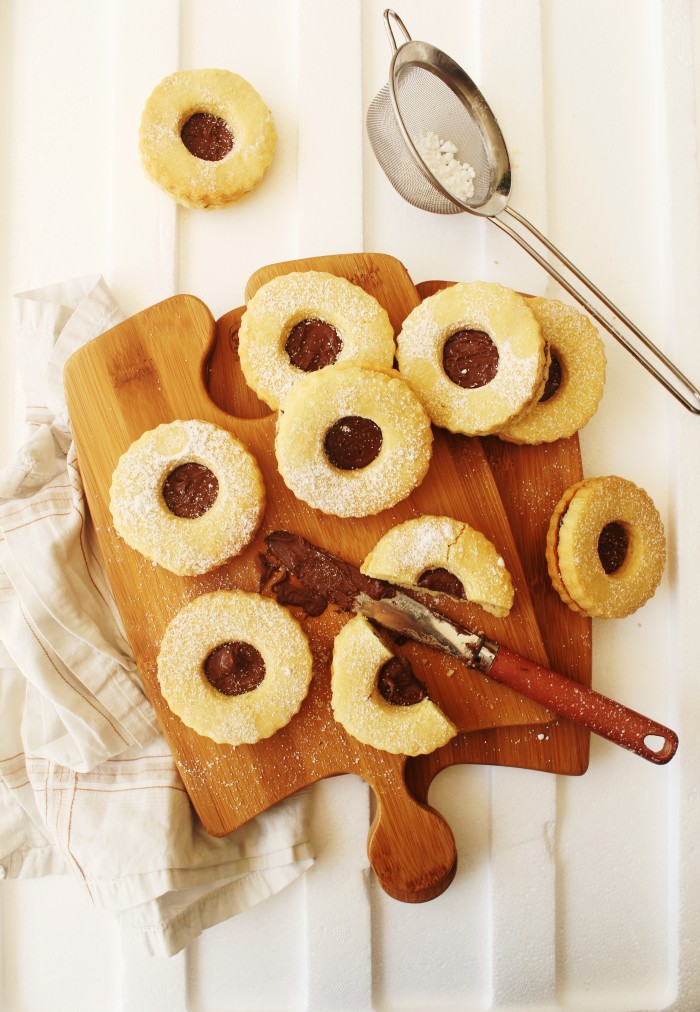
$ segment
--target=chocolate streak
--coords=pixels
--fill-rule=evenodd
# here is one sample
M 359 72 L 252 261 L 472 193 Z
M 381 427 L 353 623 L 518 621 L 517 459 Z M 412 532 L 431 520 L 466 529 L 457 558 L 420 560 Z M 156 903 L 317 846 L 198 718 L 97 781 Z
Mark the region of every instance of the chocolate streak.
M 365 576 L 355 567 L 331 555 L 300 536 L 286 531 L 275 531 L 265 538 L 267 549 L 291 574 L 326 601 L 343 611 L 353 611 L 355 600 L 359 594 L 364 594 L 375 600 L 396 596 L 396 589 L 386 582 Z

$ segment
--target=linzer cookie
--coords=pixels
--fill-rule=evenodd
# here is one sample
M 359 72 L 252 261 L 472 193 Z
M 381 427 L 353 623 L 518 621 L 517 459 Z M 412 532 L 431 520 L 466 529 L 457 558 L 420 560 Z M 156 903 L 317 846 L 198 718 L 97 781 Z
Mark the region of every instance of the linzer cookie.
M 186 604 L 171 620 L 162 639 L 158 657 L 158 678 L 163 696 L 170 707 L 189 727 L 215 741 L 232 745 L 251 744 L 268 737 L 287 724 L 298 711 L 307 694 L 312 675 L 312 656 L 304 631 L 290 612 L 275 601 L 254 593 L 220 590 L 201 595 Z
M 408 587 L 418 587 L 429 592 L 443 594 L 472 601 L 496 616 L 503 617 L 509 613 L 513 603 L 514 593 L 512 581 L 503 559 L 486 536 L 465 523 L 449 517 L 425 515 L 404 522 L 388 530 L 364 560 L 360 570 L 366 575 Z
M 344 278 L 324 272 L 306 271 L 289 273 L 274 278 L 259 288 L 247 305 L 239 331 L 239 355 L 246 383 L 272 408 L 277 409 L 298 378 L 337 362 L 350 362 L 370 368 L 391 369 L 395 353 L 394 333 L 387 312 L 373 296 Z
M 152 561 L 179 575 L 195 575 L 209 571 L 242 551 L 253 537 L 263 514 L 265 498 L 263 478 L 255 459 L 248 449 L 228 431 L 200 419 L 166 423 L 144 433 L 120 458 L 113 474 L 110 495 L 110 508 L 115 529 L 128 544 Z
M 596 329 L 586 315 L 561 301 L 527 297 L 527 303 L 539 323 L 550 354 L 547 382 L 540 398 L 497 433 L 500 438 L 518 444 L 540 444 L 571 436 L 586 425 L 596 411 L 604 389 L 606 370 L 606 358 L 603 343 Z
M 632 482 L 616 476 L 583 479 L 571 487 L 563 495 L 551 518 L 546 541 L 547 564 L 554 588 L 571 609 L 592 617 L 609 618 L 625 617 L 640 608 L 655 592 L 663 573 L 666 557 L 665 533 L 658 510 L 647 493 Z
M 434 423 L 451 431 L 471 435 L 484 435 L 501 429 L 543 393 L 548 363 L 546 347 L 539 323 L 525 299 L 512 290 L 495 283 L 462 282 L 428 297 L 408 315 L 397 338 L 397 358 L 399 369 L 421 398 Z
M 301 500 L 324 513 L 345 517 L 361 517 L 376 514 L 402 501 L 419 485 L 428 470 L 432 449 L 432 432 L 429 418 L 416 394 L 397 372 L 369 369 L 350 364 L 338 363 L 307 375 L 294 385 L 282 404 L 278 417 L 275 448 L 279 473 L 292 492 Z
M 277 137 L 272 115 L 254 88 L 240 76 L 227 69 L 181 70 L 167 77 L 158 84 L 146 102 L 140 123 L 139 142 L 142 163 L 147 174 L 179 203 L 190 208 L 205 209 L 220 207 L 234 202 L 259 185 L 273 158 Z
M 363 743 L 393 754 L 417 755 L 429 753 L 447 743 L 456 733 L 456 727 L 428 697 L 426 689 L 416 678 L 407 660 L 396 656 L 387 648 L 364 616 L 358 615 L 350 620 L 335 638 L 331 671 L 332 707 L 335 719 L 354 737 Z

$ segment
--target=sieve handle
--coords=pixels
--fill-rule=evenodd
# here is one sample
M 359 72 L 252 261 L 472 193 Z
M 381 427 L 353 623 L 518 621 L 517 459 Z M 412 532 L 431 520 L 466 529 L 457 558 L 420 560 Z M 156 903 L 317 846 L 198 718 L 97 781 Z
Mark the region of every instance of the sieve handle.
M 392 22 L 394 22 L 404 36 L 405 43 L 412 41 L 411 37 L 402 20 L 398 14 L 393 9 L 386 9 L 384 12 L 384 18 L 385 28 L 394 54 L 398 51 L 399 47 L 396 41 Z
M 590 302 L 585 294 L 578 288 L 516 230 L 499 216 L 489 218 L 519 244 L 545 270 L 604 328 L 652 375 L 681 403 L 694 414 L 700 414 L 700 391 L 678 367 L 592 282 L 545 236 L 533 225 L 513 208 L 509 206 L 499 213 L 509 215 L 522 226 L 556 258 L 558 262 L 574 275 L 587 292 L 596 297 L 617 319 L 650 353 L 652 357 L 646 357 L 638 347 Z M 664 366 L 675 380 L 675 383 L 659 369 L 654 360 Z

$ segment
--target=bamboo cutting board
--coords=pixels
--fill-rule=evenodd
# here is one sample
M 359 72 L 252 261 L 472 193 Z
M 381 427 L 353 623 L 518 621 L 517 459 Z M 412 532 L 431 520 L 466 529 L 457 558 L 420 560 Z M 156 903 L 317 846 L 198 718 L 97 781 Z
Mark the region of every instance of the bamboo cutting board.
M 258 557 L 268 531 L 286 527 L 357 564 L 388 527 L 419 513 L 444 513 L 462 519 L 483 531 L 497 545 L 513 577 L 517 600 L 508 619 L 498 620 L 463 602 L 446 604 L 444 611 L 539 662 L 547 663 L 547 651 L 535 611 L 546 598 L 549 653 L 559 643 L 565 673 L 590 682 L 590 630 L 548 593 L 531 558 L 538 554 L 543 521 L 538 487 L 553 506 L 564 487 L 581 475 L 577 443 L 569 445 L 554 470 L 542 470 L 542 456 L 436 431 L 432 462 L 426 479 L 404 503 L 375 517 L 353 520 L 323 516 L 296 500 L 277 474 L 274 453 L 275 417 L 246 388 L 237 365 L 234 336 L 242 310 L 234 310 L 216 324 L 205 305 L 192 296 L 177 296 L 134 316 L 75 353 L 65 368 L 66 393 L 86 495 L 112 586 L 147 693 L 156 710 L 193 803 L 207 831 L 225 835 L 282 798 L 319 779 L 349 772 L 359 774 L 373 788 L 378 804 L 368 843 L 369 859 L 384 889 L 399 900 L 426 900 L 444 891 L 454 875 L 456 856 L 453 834 L 441 816 L 425 803 L 430 782 L 440 769 L 455 762 L 502 762 L 573 774 L 585 771 L 588 737 L 533 703 L 445 657 L 409 643 L 402 647 L 432 696 L 461 729 L 455 742 L 431 756 L 408 761 L 361 745 L 334 722 L 330 706 L 329 666 L 334 636 L 348 617 L 328 611 L 318 618 L 299 617 L 308 635 L 314 659 L 314 675 L 307 700 L 292 721 L 269 740 L 233 749 L 197 735 L 170 711 L 159 693 L 156 653 L 165 627 L 182 605 L 194 596 L 219 588 L 259 589 Z M 267 496 L 266 514 L 254 540 L 239 557 L 201 577 L 179 577 L 151 564 L 119 539 L 110 522 L 109 489 L 116 460 L 142 432 L 177 418 L 201 418 L 230 429 L 255 454 L 264 476 Z M 297 269 L 329 270 L 363 286 L 385 305 L 396 330 L 421 297 L 402 265 L 390 257 L 366 253 L 284 263 L 259 271 L 247 285 L 246 299 L 271 276 Z M 515 485 L 520 492 L 506 511 L 501 492 L 511 495 Z

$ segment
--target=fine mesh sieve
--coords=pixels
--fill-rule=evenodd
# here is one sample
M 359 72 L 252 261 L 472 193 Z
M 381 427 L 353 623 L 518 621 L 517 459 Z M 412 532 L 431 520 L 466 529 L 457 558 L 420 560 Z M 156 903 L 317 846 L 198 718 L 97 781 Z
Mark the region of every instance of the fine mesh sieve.
M 508 204 L 511 186 L 510 163 L 506 145 L 494 115 L 476 85 L 456 62 L 432 45 L 412 39 L 399 16 L 391 9 L 384 11 L 385 25 L 393 52 L 388 83 L 379 91 L 368 108 L 366 123 L 369 139 L 377 160 L 393 187 L 410 204 L 432 213 L 451 214 L 465 211 L 487 218 L 507 233 L 688 410 L 700 415 L 700 389 L 565 256 L 543 234 Z M 434 167 L 434 143 L 448 142 L 451 153 Z M 474 171 L 470 189 L 464 188 L 464 173 L 460 170 L 468 166 Z M 590 299 L 592 295 L 618 322 L 613 324 Z M 397 46 L 394 26 L 403 34 L 404 42 Z M 445 172 L 444 163 L 450 157 L 454 172 Z M 575 278 L 585 293 L 562 272 L 562 268 Z M 521 234 L 515 224 L 529 233 L 530 239 Z M 531 244 L 533 238 L 543 251 Z M 649 356 L 636 345 L 642 344 Z

